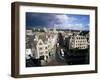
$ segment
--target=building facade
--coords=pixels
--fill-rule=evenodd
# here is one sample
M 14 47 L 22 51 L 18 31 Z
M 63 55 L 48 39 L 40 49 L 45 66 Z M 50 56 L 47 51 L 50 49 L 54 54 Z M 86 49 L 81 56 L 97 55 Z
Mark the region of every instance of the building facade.
M 85 36 L 79 35 L 74 35 L 70 37 L 69 44 L 69 49 L 74 49 L 75 48 L 80 49 L 84 49 L 88 48 L 88 44 L 87 39 Z
M 26 35 L 33 35 L 33 34 L 32 30 L 26 30 Z
M 42 57 L 42 60 L 48 61 L 51 55 L 54 55 L 54 45 L 55 47 L 57 40 L 56 42 L 57 38 L 57 34 L 55 33 L 48 33 L 44 32 L 42 33 L 38 33 L 36 34 L 33 42 L 32 51 L 34 55 L 34 58 L 37 59 L 41 59 Z

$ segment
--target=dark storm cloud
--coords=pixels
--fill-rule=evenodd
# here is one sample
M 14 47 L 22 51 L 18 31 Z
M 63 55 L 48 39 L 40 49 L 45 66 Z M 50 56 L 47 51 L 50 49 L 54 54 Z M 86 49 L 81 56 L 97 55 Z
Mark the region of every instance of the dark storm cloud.
M 53 14 L 41 13 L 36 14 L 38 13 L 26 13 L 26 26 L 33 27 L 39 26 L 37 27 L 44 27 L 42 26 L 46 27 L 50 27 L 55 25 L 53 24 L 60 24 L 60 22 L 58 18 L 57 20 L 56 14 Z

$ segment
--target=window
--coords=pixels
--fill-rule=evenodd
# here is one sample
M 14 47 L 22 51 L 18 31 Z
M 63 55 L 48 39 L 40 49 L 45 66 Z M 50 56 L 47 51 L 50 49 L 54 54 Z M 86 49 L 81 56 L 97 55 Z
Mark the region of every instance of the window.
M 39 44 L 40 45 L 42 45 L 41 41 Z
M 42 47 L 40 47 L 39 50 L 42 50 Z
M 45 57 L 48 59 L 48 56 Z
M 40 52 L 40 55 L 43 55 L 43 52 Z
M 49 51 L 45 51 L 46 55 L 48 52 Z
M 47 47 L 44 48 L 47 49 Z
M 74 37 L 71 38 L 74 39 Z

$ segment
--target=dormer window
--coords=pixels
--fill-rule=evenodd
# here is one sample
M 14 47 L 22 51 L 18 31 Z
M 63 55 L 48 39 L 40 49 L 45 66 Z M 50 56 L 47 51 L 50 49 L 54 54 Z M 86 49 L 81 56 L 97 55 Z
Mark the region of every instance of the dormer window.
M 47 47 L 44 48 L 47 49 Z
M 44 48 L 41 47 L 38 49 L 42 50 Z
M 39 44 L 40 45 L 42 45 L 41 41 Z

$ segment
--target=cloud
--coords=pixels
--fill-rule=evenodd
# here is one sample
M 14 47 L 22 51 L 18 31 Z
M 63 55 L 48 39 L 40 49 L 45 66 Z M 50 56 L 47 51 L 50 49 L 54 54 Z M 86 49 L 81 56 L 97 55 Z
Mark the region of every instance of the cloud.
M 56 14 L 50 13 L 52 14 L 48 13 L 27 13 L 26 18 L 26 24 L 27 22 L 26 26 L 37 26 L 51 28 L 56 27 L 54 28 L 67 29 L 82 30 L 89 30 L 89 21 L 87 20 L 87 16 L 82 16 L 82 15 L 80 16 L 76 15 L 78 16 L 74 15 L 67 14 L 69 15 L 65 14 Z
M 77 20 L 77 18 L 68 16 L 69 15 L 63 14 L 65 15 L 56 15 L 56 17 L 59 21 L 60 23 L 65 24 L 69 23 L 70 21 L 70 23 L 76 20 Z
M 66 23 L 70 18 L 66 15 L 56 15 L 57 21 L 58 19 L 60 23 Z
M 89 30 L 89 26 L 85 26 L 85 25 L 78 23 L 80 24 L 67 24 L 63 26 L 64 25 L 55 25 L 55 28 L 65 29 L 78 30 Z
M 56 15 L 56 17 L 59 21 L 59 24 L 55 24 L 55 27 L 58 28 L 68 29 L 79 30 L 89 30 L 89 22 L 88 24 L 84 24 L 83 21 L 85 22 L 84 16 L 83 18 L 78 18 L 73 16 L 63 15 Z

